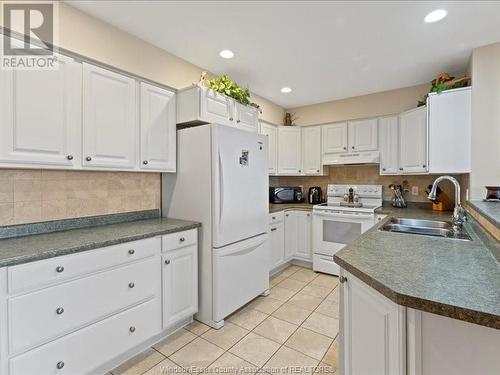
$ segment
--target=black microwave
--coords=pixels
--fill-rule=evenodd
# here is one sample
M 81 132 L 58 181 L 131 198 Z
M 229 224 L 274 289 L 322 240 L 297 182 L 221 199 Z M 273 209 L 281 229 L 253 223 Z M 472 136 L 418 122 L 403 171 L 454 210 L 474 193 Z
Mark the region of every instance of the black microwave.
M 302 189 L 299 187 L 269 187 L 269 202 L 274 204 L 285 203 L 298 203 L 303 202 L 304 198 L 303 197 Z

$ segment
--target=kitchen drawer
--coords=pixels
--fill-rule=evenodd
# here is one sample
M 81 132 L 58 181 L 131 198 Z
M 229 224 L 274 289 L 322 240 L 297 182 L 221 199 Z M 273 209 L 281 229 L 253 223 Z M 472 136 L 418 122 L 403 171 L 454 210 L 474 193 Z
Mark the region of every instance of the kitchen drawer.
M 53 374 L 91 374 L 96 369 L 110 360 L 142 343 L 157 334 L 161 332 L 161 313 L 160 298 L 156 298 L 94 324 L 9 360 L 10 375 Z
M 282 222 L 284 218 L 284 212 L 282 211 L 278 212 L 272 213 L 269 214 L 269 224 L 271 225 L 275 223 Z
M 197 229 L 194 229 L 181 232 L 165 235 L 162 237 L 162 241 L 163 251 L 167 251 L 172 250 L 191 245 L 197 243 L 198 233 Z
M 161 241 L 160 237 L 153 237 L 151 238 L 129 242 L 102 248 L 77 254 L 67 255 L 10 267 L 8 269 L 8 286 L 10 294 L 14 294 L 40 288 L 58 283 L 111 267 L 151 256 L 161 252 Z
M 62 335 L 124 309 L 132 305 L 161 294 L 161 265 L 160 254 L 152 257 L 114 269 L 24 295 L 8 299 L 9 337 L 9 346 L 11 354 L 17 353 Z

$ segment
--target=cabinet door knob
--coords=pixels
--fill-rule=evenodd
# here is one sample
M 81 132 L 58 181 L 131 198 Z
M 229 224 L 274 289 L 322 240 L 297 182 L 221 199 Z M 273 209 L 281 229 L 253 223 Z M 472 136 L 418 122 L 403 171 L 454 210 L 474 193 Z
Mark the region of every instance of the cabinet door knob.
M 299 173 L 301 173 L 301 170 L 298 170 Z
M 65 363 L 63 361 L 59 361 L 56 365 L 57 369 L 62 369 L 64 367 Z
M 276 220 L 276 217 L 274 216 L 271 218 L 274 220 Z
M 128 252 L 128 254 L 133 255 L 135 252 L 135 250 L 133 249 L 129 249 Z
M 271 228 L 271 232 L 275 231 L 278 229 L 276 228 Z
M 135 283 L 131 282 L 128 284 L 129 288 L 131 288 L 131 289 L 135 287 Z
M 69 160 L 73 160 L 73 156 L 71 155 L 67 155 L 67 159 Z
M 56 268 L 56 272 L 61 273 L 64 271 L 64 267 L 62 266 L 57 266 Z
M 56 312 L 58 315 L 62 315 L 64 312 L 65 311 L 63 307 L 58 307 L 56 310 Z
M 350 147 L 353 149 L 355 149 L 355 146 Z
M 237 119 L 237 123 L 240 123 L 242 121 L 238 120 Z
M 229 117 L 229 121 L 233 121 L 234 120 L 233 117 Z
M 143 165 L 147 165 L 148 163 L 147 159 L 146 161 L 145 159 L 143 162 Z
M 90 161 L 93 159 L 89 156 L 88 155 L 85 159 L 87 160 L 85 161 Z
M 383 171 L 386 171 L 386 168 L 382 168 Z
M 320 171 L 318 168 L 317 170 L 318 174 Z
M 170 263 L 170 260 L 165 260 L 164 264 L 165 263 L 167 265 L 171 264 Z
M 185 241 L 185 238 L 183 237 L 182 236 L 179 240 L 181 243 Z
M 424 165 L 422 165 L 423 168 L 427 168 L 426 167 L 425 163 Z
M 347 150 L 347 147 L 343 147 L 344 150 Z
M 135 332 L 136 328 L 133 326 L 132 325 L 129 329 L 129 330 L 131 333 Z
M 343 276 L 339 276 L 341 277 L 339 279 L 340 283 L 344 283 L 347 282 L 347 278 Z
M 398 169 L 402 171 L 404 169 L 402 167 Z

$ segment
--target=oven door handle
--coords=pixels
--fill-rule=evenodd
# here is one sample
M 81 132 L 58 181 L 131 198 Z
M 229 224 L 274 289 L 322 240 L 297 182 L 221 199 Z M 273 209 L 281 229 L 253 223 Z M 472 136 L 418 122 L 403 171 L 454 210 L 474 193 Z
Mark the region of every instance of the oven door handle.
M 371 220 L 375 221 L 375 215 L 371 214 L 361 214 L 355 215 L 355 214 L 333 213 L 329 213 L 313 212 L 313 215 L 326 218 L 343 218 L 353 220 Z

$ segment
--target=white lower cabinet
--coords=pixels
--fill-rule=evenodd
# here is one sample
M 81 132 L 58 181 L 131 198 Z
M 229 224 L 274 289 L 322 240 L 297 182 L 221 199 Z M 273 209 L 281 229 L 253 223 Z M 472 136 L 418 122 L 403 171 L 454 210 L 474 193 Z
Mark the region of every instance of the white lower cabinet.
M 13 358 L 9 362 L 9 375 L 44 374 L 89 374 L 111 359 L 131 349 L 153 336 L 161 332 L 161 303 L 160 298 L 156 298 L 75 332 L 50 343 Z
M 341 282 L 340 297 L 340 340 L 341 344 L 339 356 L 341 364 L 341 375 L 370 375 L 375 374 L 398 375 L 406 374 L 406 366 L 405 325 L 406 321 L 405 308 L 396 304 L 344 270 L 341 270 L 341 278 L 345 277 L 347 281 Z
M 295 256 L 300 259 L 308 261 L 312 261 L 312 240 L 311 236 L 312 226 L 312 221 L 311 212 L 307 211 L 295 211 L 294 214 L 296 218 L 297 226 L 297 231 L 296 238 L 297 246 Z
M 500 330 L 413 309 L 396 304 L 342 268 L 340 274 L 340 373 L 344 375 L 376 375 L 380 374 L 409 375 L 455 375 L 470 374 L 493 375 L 500 374 L 500 362 L 498 358 L 498 350 L 500 343 Z
M 67 255 L 0 269 L 0 307 L 3 311 L 0 315 L 0 373 L 11 375 L 42 374 L 85 374 L 107 371 L 132 350 L 142 351 L 152 344 L 151 340 L 163 337 L 190 320 L 198 308 L 197 229 L 185 231 L 121 244 L 72 255 Z
M 312 262 L 312 240 L 311 236 L 312 224 L 312 217 L 310 211 L 302 210 L 289 210 L 287 211 L 274 213 L 270 214 L 270 270 L 276 269 L 290 260 L 295 259 Z
M 198 284 L 197 245 L 195 244 L 189 246 L 165 252 L 162 256 L 163 266 L 163 298 L 164 302 L 163 309 L 163 328 L 167 329 L 186 318 L 195 314 L 198 309 Z
M 284 226 L 284 222 L 278 222 L 270 225 L 269 247 L 270 251 L 270 271 L 278 267 L 283 264 L 285 259 Z

